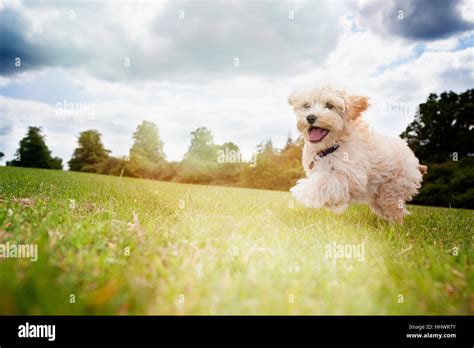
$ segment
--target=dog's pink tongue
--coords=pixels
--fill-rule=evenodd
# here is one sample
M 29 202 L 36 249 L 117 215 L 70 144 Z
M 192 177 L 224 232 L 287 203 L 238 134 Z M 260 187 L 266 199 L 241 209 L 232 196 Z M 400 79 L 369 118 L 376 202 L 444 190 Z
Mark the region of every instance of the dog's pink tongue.
M 328 131 L 324 129 L 320 128 L 312 128 L 309 132 L 309 140 L 312 141 L 318 141 L 322 139 L 327 133 Z

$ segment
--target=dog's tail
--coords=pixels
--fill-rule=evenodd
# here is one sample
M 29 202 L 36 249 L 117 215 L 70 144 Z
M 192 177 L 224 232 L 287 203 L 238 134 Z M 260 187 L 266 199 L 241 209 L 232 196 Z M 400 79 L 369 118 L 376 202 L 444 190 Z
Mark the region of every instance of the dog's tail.
M 428 167 L 425 165 L 423 165 L 419 164 L 418 167 L 419 170 L 422 175 L 425 175 L 428 171 Z

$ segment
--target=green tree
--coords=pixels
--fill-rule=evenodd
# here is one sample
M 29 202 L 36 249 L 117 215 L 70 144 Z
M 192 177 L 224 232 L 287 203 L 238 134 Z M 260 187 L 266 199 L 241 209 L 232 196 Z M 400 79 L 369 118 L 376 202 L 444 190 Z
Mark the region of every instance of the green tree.
M 227 142 L 220 146 L 220 149 L 225 151 L 227 149 L 228 151 L 232 151 L 240 153 L 240 151 L 239 146 L 232 142 Z
M 463 93 L 445 92 L 439 95 L 430 94 L 427 101 L 421 104 L 413 122 L 407 126 L 406 130 L 401 135 L 408 143 L 422 163 L 428 164 L 428 174 L 424 176 L 422 186 L 418 195 L 414 197 L 412 203 L 439 206 L 447 206 L 463 208 L 474 208 L 474 191 L 473 187 L 474 179 L 473 171 L 474 165 L 472 142 L 474 131 L 474 124 L 472 115 L 474 115 L 474 88 Z
M 165 158 L 165 155 L 163 151 L 163 143 L 160 138 L 158 129 L 157 125 L 151 122 L 147 121 L 143 121 L 137 128 L 136 132 L 133 135 L 134 143 L 130 151 L 130 156 L 131 158 L 136 155 L 138 155 L 154 163 L 163 162 Z
M 295 185 L 297 180 L 305 176 L 305 173 L 301 161 L 302 157 L 303 141 L 302 137 L 294 141 L 289 135 L 287 141 L 287 142 L 284 148 L 280 152 L 280 165 L 282 169 L 283 177 L 282 177 L 279 185 L 280 189 L 287 190 Z
M 256 166 L 246 166 L 241 175 L 241 185 L 248 187 L 268 189 L 278 189 L 281 178 L 281 169 L 279 165 L 279 157 L 274 148 L 271 139 L 258 144 L 256 151 Z
M 185 160 L 188 159 L 198 160 L 208 162 L 216 162 L 217 156 L 217 151 L 219 150 L 219 146 L 214 144 L 214 139 L 211 131 L 204 127 L 200 127 L 191 133 L 191 143 L 189 148 L 185 156 Z
M 217 162 L 221 164 L 238 163 L 240 162 L 241 156 L 240 150 L 239 148 L 235 143 L 231 142 L 227 142 L 222 145 L 217 147 Z
M 216 185 L 234 186 L 238 183 L 240 175 L 240 171 L 245 164 L 242 164 L 242 158 L 239 147 L 235 143 L 231 142 L 227 142 L 218 147 L 217 156 L 217 166 L 213 166 L 212 179 L 209 184 Z
M 41 133 L 42 131 L 40 127 L 29 127 L 27 134 L 20 142 L 19 147 L 15 154 L 15 159 L 6 163 L 8 166 L 29 167 L 51 169 L 62 169 L 62 161 L 60 158 L 51 156 L 51 152 L 48 148 L 45 142 L 45 138 Z
M 244 166 L 240 174 L 239 186 L 269 189 L 274 190 L 281 190 L 285 191 L 294 186 L 297 180 L 305 176 L 305 174 L 301 164 L 302 150 L 303 143 L 301 138 L 295 141 L 288 137 L 285 147 L 281 150 L 275 149 L 270 139 L 259 144 L 256 152 L 257 160 L 254 166 Z
M 261 143 L 257 146 L 257 151 L 258 153 L 263 155 L 270 156 L 275 155 L 276 152 L 273 146 L 271 139 Z
M 79 147 L 76 148 L 72 157 L 68 163 L 71 171 L 97 172 L 98 165 L 108 159 L 110 151 L 105 149 L 101 139 L 101 134 L 96 130 L 88 130 L 80 133 L 78 141 Z
M 422 162 L 433 163 L 438 163 L 452 159 L 453 154 L 460 158 L 464 157 L 473 152 L 472 141 L 474 134 L 474 89 L 470 89 L 460 95 L 453 92 L 445 92 L 438 96 L 435 94 L 430 94 L 427 101 L 421 104 L 413 122 L 407 126 L 406 130 L 401 135 L 402 138 L 407 140 L 408 144 Z
M 165 169 L 166 166 L 165 155 L 163 151 L 163 143 L 160 138 L 157 125 L 148 121 L 143 121 L 137 128 L 133 135 L 134 143 L 130 151 L 130 160 L 127 164 L 125 174 L 136 177 L 155 179 L 160 179 L 163 177 L 168 175 Z
M 3 152 L 0 152 L 0 162 L 3 160 L 4 154 Z
M 214 143 L 213 135 L 206 127 L 200 127 L 191 133 L 191 142 L 187 152 L 178 167 L 176 181 L 188 183 L 209 184 L 213 181 L 213 178 L 216 173 L 218 166 L 218 152 L 220 147 Z

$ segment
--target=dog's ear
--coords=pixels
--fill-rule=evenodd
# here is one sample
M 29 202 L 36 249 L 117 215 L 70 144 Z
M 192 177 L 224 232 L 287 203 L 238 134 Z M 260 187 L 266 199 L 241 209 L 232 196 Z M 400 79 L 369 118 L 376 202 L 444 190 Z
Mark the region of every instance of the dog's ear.
M 349 118 L 351 119 L 355 119 L 361 116 L 361 113 L 365 111 L 369 106 L 369 102 L 367 97 L 363 96 L 348 96 L 344 99 L 346 99 L 346 110 Z
M 298 96 L 296 92 L 292 92 L 288 97 L 288 104 L 293 107 L 295 107 L 297 104 L 298 100 Z

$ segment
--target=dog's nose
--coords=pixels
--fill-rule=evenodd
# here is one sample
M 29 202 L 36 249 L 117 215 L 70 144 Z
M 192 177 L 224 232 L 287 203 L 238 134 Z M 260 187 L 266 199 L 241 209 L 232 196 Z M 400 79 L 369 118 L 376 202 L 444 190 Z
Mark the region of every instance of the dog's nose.
M 309 124 L 313 124 L 316 120 L 317 117 L 314 115 L 308 115 L 306 119 L 307 119 L 307 121 Z

